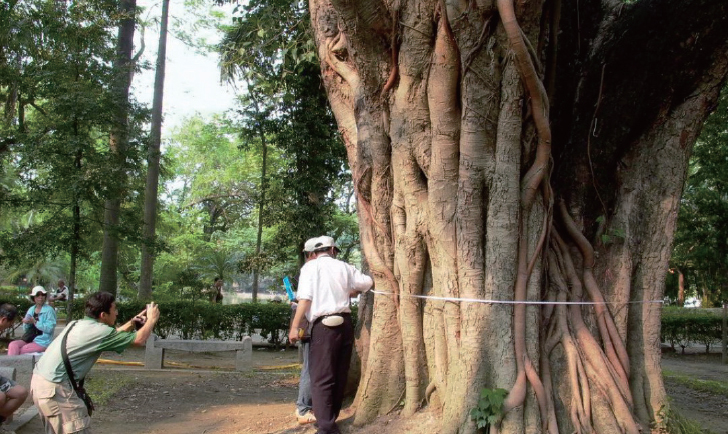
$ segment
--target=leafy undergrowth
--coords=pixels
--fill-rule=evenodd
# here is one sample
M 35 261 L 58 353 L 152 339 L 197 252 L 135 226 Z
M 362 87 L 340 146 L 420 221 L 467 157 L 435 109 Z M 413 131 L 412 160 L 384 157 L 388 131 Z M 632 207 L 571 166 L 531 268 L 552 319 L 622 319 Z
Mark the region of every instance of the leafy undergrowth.
M 668 406 L 661 408 L 660 414 L 662 421 L 661 427 L 660 427 L 652 433 L 661 434 L 713 434 L 712 432 L 701 428 L 699 424 L 686 418 Z

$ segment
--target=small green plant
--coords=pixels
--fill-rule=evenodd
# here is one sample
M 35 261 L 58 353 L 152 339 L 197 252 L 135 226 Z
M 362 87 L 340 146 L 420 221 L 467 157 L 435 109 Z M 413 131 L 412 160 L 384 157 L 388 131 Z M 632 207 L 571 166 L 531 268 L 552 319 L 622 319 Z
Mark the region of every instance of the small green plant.
M 602 215 L 595 220 L 600 225 L 599 236 L 601 243 L 605 245 L 617 242 L 619 240 L 623 240 L 626 238 L 626 234 L 624 230 L 615 228 L 608 228 L 606 232 L 602 232 L 603 227 L 606 223 L 606 218 Z
M 674 434 L 713 434 L 709 431 L 703 430 L 699 424 L 684 417 L 671 408 L 670 404 L 662 406 L 658 412 L 659 423 L 652 426 L 654 432 L 661 434 L 665 433 Z
M 478 428 L 487 428 L 498 421 L 501 417 L 503 412 L 503 404 L 508 391 L 500 388 L 494 389 L 482 388 L 480 394 L 477 406 L 471 410 L 471 419 L 475 421 Z

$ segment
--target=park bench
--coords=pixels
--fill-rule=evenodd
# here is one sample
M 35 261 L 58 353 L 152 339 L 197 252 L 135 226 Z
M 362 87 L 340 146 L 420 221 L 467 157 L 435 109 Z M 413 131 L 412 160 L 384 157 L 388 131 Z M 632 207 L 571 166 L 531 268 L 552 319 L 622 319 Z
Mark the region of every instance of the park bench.
M 0 356 L 0 371 L 9 373 L 13 371 L 19 380 L 25 382 L 29 385 L 31 375 L 35 364 L 41 356 L 41 353 L 34 353 L 30 354 L 25 354 L 13 356 Z M 12 378 L 9 375 L 4 375 L 8 378 Z
M 13 356 L 0 356 L 0 375 L 14 381 L 28 389 L 30 384 L 30 379 L 35 364 L 41 355 L 36 353 Z M 6 419 L 5 425 L 21 425 L 27 422 L 35 413 L 30 412 L 27 416 L 23 415 L 19 420 L 14 422 L 14 414 Z
M 250 369 L 252 365 L 252 339 L 248 336 L 243 337 L 242 341 L 199 340 L 161 339 L 152 333 L 146 344 L 145 359 L 145 368 L 150 369 L 162 369 L 164 361 L 164 354 L 165 350 L 178 350 L 192 352 L 209 352 L 236 351 L 235 369 L 238 371 L 246 371 Z

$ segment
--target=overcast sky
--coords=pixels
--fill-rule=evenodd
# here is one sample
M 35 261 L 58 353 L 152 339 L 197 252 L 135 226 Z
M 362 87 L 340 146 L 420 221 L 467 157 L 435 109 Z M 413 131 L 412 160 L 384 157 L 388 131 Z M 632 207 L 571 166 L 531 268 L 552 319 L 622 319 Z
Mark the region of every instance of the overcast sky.
M 164 113 L 163 136 L 175 127 L 180 126 L 184 118 L 199 113 L 207 117 L 217 113 L 222 113 L 234 106 L 235 89 L 228 85 L 220 84 L 220 75 L 217 63 L 218 59 L 217 54 L 200 55 L 170 34 L 167 43 L 167 58 L 164 93 Z M 132 90 L 135 97 L 141 102 L 148 103 L 151 109 L 154 79 L 154 69 L 135 75 Z M 156 60 L 158 44 L 158 26 L 147 30 L 145 39 L 146 43 L 144 58 L 153 65 Z M 158 18 L 161 10 L 158 0 L 139 0 L 138 5 L 144 7 L 153 7 L 149 13 Z M 171 0 L 170 13 L 172 17 L 177 17 L 184 12 L 182 0 Z M 210 42 L 217 42 L 221 36 L 211 31 L 201 34 Z M 136 42 L 135 50 L 139 50 L 139 41 Z

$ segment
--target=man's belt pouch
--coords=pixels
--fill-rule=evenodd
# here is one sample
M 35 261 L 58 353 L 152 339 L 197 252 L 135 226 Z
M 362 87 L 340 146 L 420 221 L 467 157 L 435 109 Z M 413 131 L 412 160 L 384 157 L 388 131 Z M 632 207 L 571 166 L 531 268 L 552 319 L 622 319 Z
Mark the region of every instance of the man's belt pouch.
M 331 315 L 326 317 L 321 321 L 321 322 L 328 327 L 336 327 L 344 323 L 344 319 L 342 316 L 336 315 Z

